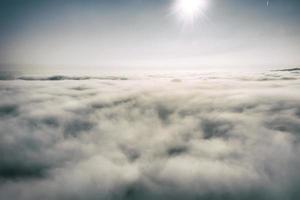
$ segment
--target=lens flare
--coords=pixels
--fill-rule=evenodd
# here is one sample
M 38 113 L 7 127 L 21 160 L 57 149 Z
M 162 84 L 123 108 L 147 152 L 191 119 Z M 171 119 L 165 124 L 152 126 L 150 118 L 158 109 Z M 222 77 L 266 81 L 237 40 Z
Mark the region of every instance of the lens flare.
M 207 8 L 208 4 L 208 0 L 175 0 L 173 9 L 177 16 L 182 20 L 186 22 L 192 22 L 197 18 L 202 15 L 203 17 L 204 12 Z

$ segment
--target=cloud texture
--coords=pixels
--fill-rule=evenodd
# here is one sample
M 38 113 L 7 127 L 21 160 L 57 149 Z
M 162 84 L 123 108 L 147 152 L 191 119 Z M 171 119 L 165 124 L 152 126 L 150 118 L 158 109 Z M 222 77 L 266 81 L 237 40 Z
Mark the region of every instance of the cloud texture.
M 240 200 L 261 199 L 295 200 L 300 198 L 300 139 L 300 74 L 294 71 L 278 71 L 252 76 L 248 75 L 192 74 L 129 77 L 95 78 L 84 77 L 52 79 L 54 78 L 24 78 L 4 80 L 0 82 L 0 199 L 31 200 L 45 199 L 49 200 L 60 199 L 64 200 L 95 199 L 201 199 L 205 200 L 236 199 Z

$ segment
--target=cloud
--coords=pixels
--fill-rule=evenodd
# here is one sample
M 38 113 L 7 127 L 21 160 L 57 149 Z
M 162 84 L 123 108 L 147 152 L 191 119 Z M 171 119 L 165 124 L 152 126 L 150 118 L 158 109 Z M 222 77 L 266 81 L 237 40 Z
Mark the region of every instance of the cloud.
M 12 80 L 16 80 L 35 81 L 55 81 L 74 80 L 80 81 L 83 80 L 90 80 L 94 79 L 103 80 L 126 80 L 129 78 L 122 76 L 79 76 L 66 76 L 62 75 L 46 76 L 18 76 L 17 73 L 8 72 L 4 71 L 0 71 L 0 80 L 4 81 L 5 80 L 9 81 Z
M 0 117 L 14 116 L 18 114 L 17 111 L 18 113 L 18 105 L 8 104 L 9 105 L 4 105 L 0 106 Z
M 17 79 L 29 81 L 54 81 L 71 80 L 78 80 L 76 81 L 83 80 L 97 79 L 104 80 L 127 80 L 127 78 L 125 77 L 110 76 L 98 77 L 82 76 L 84 77 L 78 76 L 69 76 L 55 75 L 57 76 L 41 77 L 23 76 L 17 77 Z
M 0 199 L 32 200 L 39 199 L 211 199 L 298 199 L 300 195 L 299 187 L 300 183 L 299 162 L 300 112 L 299 76 L 291 72 L 271 72 L 259 76 L 204 74 L 172 74 L 164 76 L 126 77 L 126 82 L 119 79 L 47 78 L 16 79 L 0 81 Z M 279 77 L 265 82 L 260 80 L 270 76 Z M 280 77 L 290 76 L 294 79 L 284 80 Z

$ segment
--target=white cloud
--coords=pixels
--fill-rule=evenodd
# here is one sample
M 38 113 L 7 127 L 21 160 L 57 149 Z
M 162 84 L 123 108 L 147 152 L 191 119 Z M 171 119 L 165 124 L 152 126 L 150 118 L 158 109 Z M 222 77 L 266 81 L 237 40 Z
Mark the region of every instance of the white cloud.
M 66 78 L 58 80 L 44 78 L 7 80 L 0 82 L 0 183 L 0 199 L 153 199 L 297 199 L 300 194 L 298 190 L 300 179 L 299 169 L 300 97 L 299 90 L 300 80 L 298 74 L 289 72 L 272 72 L 272 74 L 257 77 L 210 75 L 186 75 L 149 76 L 136 79 L 132 77 L 121 78 Z

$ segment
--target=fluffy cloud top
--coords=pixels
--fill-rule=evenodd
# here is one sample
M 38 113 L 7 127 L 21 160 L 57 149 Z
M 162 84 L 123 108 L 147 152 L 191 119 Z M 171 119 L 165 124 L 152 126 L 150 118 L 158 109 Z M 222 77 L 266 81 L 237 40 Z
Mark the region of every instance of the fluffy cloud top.
M 295 70 L 272 72 L 250 76 L 240 74 L 232 76 L 216 74 L 169 74 L 162 76 L 116 77 L 67 77 L 63 76 L 49 77 L 25 77 L 2 79 L 0 84 L 0 199 L 30 200 L 41 199 L 73 199 L 191 199 L 217 200 L 222 199 L 262 199 L 295 200 L 300 198 L 300 147 L 299 143 L 300 125 L 300 74 Z

